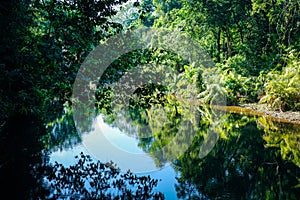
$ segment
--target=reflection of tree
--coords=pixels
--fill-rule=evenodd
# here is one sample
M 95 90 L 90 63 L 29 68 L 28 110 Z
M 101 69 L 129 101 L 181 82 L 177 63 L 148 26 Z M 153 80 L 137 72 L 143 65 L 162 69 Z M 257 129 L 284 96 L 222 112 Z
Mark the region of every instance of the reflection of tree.
M 164 197 L 162 193 L 153 191 L 159 180 L 149 178 L 151 176 L 137 176 L 129 171 L 123 174 L 116 167 L 112 162 L 110 163 L 104 164 L 99 161 L 95 162 L 87 155 L 81 153 L 77 159 L 77 164 L 66 167 L 61 164 L 55 163 L 53 167 L 46 167 L 47 174 L 46 177 L 48 189 L 51 192 L 48 198 L 53 199 L 131 199 L 163 199 Z
M 197 84 L 200 80 L 198 76 L 198 69 L 194 66 L 187 66 L 180 62 L 170 63 L 172 59 L 175 60 L 178 58 L 163 51 L 154 50 L 148 54 L 141 56 L 141 59 L 149 58 L 148 62 L 151 63 L 133 70 L 129 72 L 119 79 L 117 83 L 113 85 L 114 90 L 110 92 L 103 89 L 97 92 L 102 95 L 97 104 L 101 106 L 101 113 L 104 114 L 104 121 L 118 128 L 129 135 L 138 138 L 140 142 L 139 145 L 144 151 L 151 154 L 155 158 L 157 166 L 163 166 L 165 163 L 173 160 L 187 149 L 188 145 L 198 128 L 199 114 L 196 107 L 191 102 L 196 98 L 197 90 Z M 165 63 L 155 65 L 155 58 L 159 58 L 165 56 L 160 62 L 169 61 Z M 103 106 L 110 103 L 113 106 Z M 170 64 L 171 67 L 166 66 L 163 64 Z M 127 63 L 130 60 L 128 56 Z M 137 56 L 132 60 L 137 59 Z
M 79 134 L 77 133 L 73 119 L 73 113 L 71 108 L 67 105 L 65 105 L 65 106 L 61 114 L 61 115 L 51 122 L 48 123 L 46 127 L 47 127 L 47 134 L 44 135 L 40 138 L 43 142 L 44 147 L 49 150 L 55 151 L 56 149 L 71 148 L 77 144 L 81 142 L 81 138 Z
M 263 129 L 265 133 L 263 137 L 266 142 L 266 147 L 271 147 L 280 148 L 280 153 L 283 159 L 289 160 L 291 161 L 299 167 L 300 167 L 300 126 L 295 124 L 292 124 L 273 122 L 263 117 L 259 117 L 258 122 L 259 128 Z
M 43 149 L 45 140 L 40 141 L 40 137 L 46 133 L 45 127 L 39 117 L 26 115 L 15 114 L 10 116 L 9 120 L 0 128 L 0 149 L 2 153 L 0 159 L 0 180 L 3 184 L 0 188 L 1 194 L 9 199 L 80 199 L 110 199 L 114 197 L 121 199 L 163 199 L 163 194 L 153 191 L 159 181 L 143 176 L 137 176 L 129 172 L 123 174 L 111 163 L 103 164 L 99 162 L 92 162 L 87 155 L 81 154 L 76 164 L 69 167 L 65 167 L 57 163 L 53 165 L 49 165 L 49 156 L 47 150 Z M 68 128 L 67 121 L 61 120 L 62 130 L 73 130 Z M 64 136 L 53 143 L 62 145 L 65 136 Z M 54 144 L 50 142 L 49 149 Z
M 128 109 L 115 110 L 116 115 L 113 115 L 113 120 L 110 121 L 110 116 L 105 116 L 105 121 L 118 128 L 129 135 L 138 138 L 140 147 L 146 152 L 150 154 L 155 159 L 157 166 L 161 167 L 166 163 L 174 160 L 186 150 L 194 135 L 198 129 L 199 113 L 196 106 L 190 105 L 188 100 L 183 99 L 179 100 L 174 96 L 163 94 L 158 89 L 155 94 L 148 91 L 144 94 L 132 100 Z M 147 102 L 147 106 L 143 106 L 145 101 Z M 163 95 L 159 98 L 156 98 L 158 95 Z
M 192 106 L 190 99 L 186 101 L 171 95 L 168 90 L 162 97 L 160 102 L 151 103 L 149 99 L 154 98 L 153 92 L 149 97 L 149 92 L 145 94 L 141 100 L 135 99 L 128 110 L 120 110 L 112 122 L 113 126 L 122 127 L 124 131 L 139 138 L 139 146 L 154 158 L 158 166 L 162 166 L 166 161 L 171 161 L 179 173 L 177 188 L 177 196 L 184 199 L 214 199 L 218 198 L 227 199 L 277 199 L 281 198 L 295 199 L 300 193 L 296 188 L 299 168 L 292 163 L 281 158 L 288 158 L 297 164 L 299 148 L 299 139 L 293 131 L 286 131 L 278 132 L 276 128 L 267 128 L 265 133 L 257 128 L 256 119 L 245 116 L 224 113 L 209 109 L 204 106 Z M 220 137 L 212 151 L 207 156 L 202 142 L 213 133 Z M 277 149 L 265 148 L 265 142 L 268 142 L 268 146 L 276 145 L 281 147 L 281 155 Z M 186 134 L 181 133 L 195 132 L 190 142 Z M 187 151 L 178 152 L 188 144 Z M 145 100 L 148 104 L 143 108 L 143 104 Z
M 246 119 L 237 115 L 233 115 L 222 125 L 228 131 L 227 138 L 221 137 L 212 151 L 205 157 L 201 159 L 198 155 L 199 147 L 196 141 L 190 146 L 189 151 L 184 154 L 175 164 L 176 168 L 180 173 L 176 187 L 178 196 L 184 199 L 188 197 L 191 199 L 255 199 L 295 199 L 300 193 L 294 186 L 297 184 L 297 175 L 299 168 L 291 163 L 283 160 L 275 149 L 266 149 L 264 146 L 264 141 L 262 137 L 262 132 L 256 128 L 255 122 L 251 119 L 247 123 L 241 122 Z

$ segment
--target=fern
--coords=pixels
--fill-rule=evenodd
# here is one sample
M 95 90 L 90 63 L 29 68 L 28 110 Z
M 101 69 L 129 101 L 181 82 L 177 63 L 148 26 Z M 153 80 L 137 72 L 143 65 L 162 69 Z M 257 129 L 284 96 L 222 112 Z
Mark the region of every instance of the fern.
M 269 81 L 266 83 L 265 90 L 266 93 L 264 97 L 260 99 L 260 103 L 267 103 L 271 107 L 277 110 L 283 111 L 290 110 L 300 110 L 300 65 L 299 52 L 297 56 L 293 53 L 289 54 L 287 60 L 287 66 L 283 68 L 281 72 L 271 72 L 267 74 Z

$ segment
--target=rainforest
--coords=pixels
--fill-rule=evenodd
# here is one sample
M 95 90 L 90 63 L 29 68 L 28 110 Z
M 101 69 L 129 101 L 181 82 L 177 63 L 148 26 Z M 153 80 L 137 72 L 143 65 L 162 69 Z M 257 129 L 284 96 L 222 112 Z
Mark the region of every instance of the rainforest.
M 194 199 L 297 199 L 300 195 L 300 3 L 295 0 L 77 0 L 13 0 L 0 2 L 0 46 L 0 164 L 1 196 L 7 196 L 11 199 Z

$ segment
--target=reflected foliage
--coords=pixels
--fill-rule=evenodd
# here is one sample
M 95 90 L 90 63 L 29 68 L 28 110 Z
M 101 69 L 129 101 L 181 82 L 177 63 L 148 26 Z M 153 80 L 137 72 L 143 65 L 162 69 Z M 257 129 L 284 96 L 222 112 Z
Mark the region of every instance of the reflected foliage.
M 162 167 L 168 162 L 172 161 L 186 149 L 191 141 L 194 134 L 198 129 L 198 126 L 200 113 L 197 109 L 197 107 L 189 104 L 189 100 L 185 99 L 178 99 L 173 95 L 169 95 L 163 86 L 155 86 L 150 84 L 144 87 L 139 87 L 131 97 L 129 107 L 123 106 L 116 107 L 113 114 L 104 116 L 104 121 L 114 127 L 117 127 L 125 133 L 132 137 L 138 138 L 140 147 L 154 158 L 158 167 Z
M 257 118 L 252 116 L 224 113 L 215 114 L 219 111 L 198 105 L 192 111 L 188 103 L 175 98 L 165 97 L 161 103 L 152 104 L 144 108 L 139 104 L 133 104 L 130 110 L 119 110 L 114 117 L 106 116 L 106 122 L 120 129 L 128 135 L 139 138 L 139 146 L 156 160 L 156 164 L 160 167 L 170 161 L 178 173 L 176 189 L 178 198 L 183 199 L 282 199 L 296 199 L 300 195 L 299 184 L 299 125 L 276 123 L 267 118 Z M 202 145 L 205 143 L 205 139 L 214 134 L 219 137 L 211 152 L 206 152 Z M 185 139 L 184 144 L 189 146 L 186 148 L 182 147 L 181 136 Z M 196 134 L 190 135 L 186 134 L 194 131 Z M 183 123 L 188 119 L 191 123 Z
M 115 164 L 111 162 L 104 164 L 99 161 L 93 161 L 89 155 L 85 155 L 82 153 L 76 157 L 77 161 L 74 165 L 67 167 L 56 162 L 53 166 L 46 168 L 47 173 L 45 177 L 45 184 L 50 192 L 48 199 L 164 199 L 163 193 L 155 192 L 154 189 L 158 182 L 158 180 L 150 178 L 150 176 L 138 176 L 129 171 L 126 173 L 121 173 Z
M 280 149 L 280 153 L 283 159 L 291 161 L 299 167 L 300 167 L 300 126 L 295 124 L 289 124 L 274 122 L 270 121 L 263 117 L 259 117 L 257 121 L 258 121 L 258 128 L 264 130 L 264 133 L 263 138 L 266 142 L 265 146 L 268 148 L 273 148 Z
M 6 196 L 10 199 L 95 199 L 164 199 L 163 194 L 155 190 L 159 181 L 148 176 L 137 176 L 129 171 L 126 173 L 121 172 L 113 162 L 103 164 L 98 161 L 93 161 L 89 155 L 80 154 L 75 164 L 68 167 L 58 163 L 53 164 L 49 163 L 49 149 L 54 150 L 58 147 L 65 148 L 69 147 L 66 141 L 68 127 L 72 127 L 67 123 L 73 120 L 66 120 L 67 116 L 63 116 L 61 122 L 57 121 L 55 125 L 61 127 L 55 129 L 51 134 L 57 134 L 58 138 L 50 137 L 46 141 L 40 138 L 45 138 L 47 130 L 42 124 L 40 119 L 36 116 L 20 115 L 15 114 L 9 117 L 8 122 L 1 127 L 1 136 L 0 145 L 2 153 L 0 159 L 0 181 L 5 184 L 0 187 L 1 194 Z M 74 134 L 67 137 L 74 140 Z M 45 148 L 45 142 L 49 142 L 48 146 Z M 60 139 L 60 133 L 64 133 Z
M 247 118 L 236 115 L 231 115 L 223 126 L 226 127 L 233 127 L 228 130 L 226 138 L 220 138 L 212 151 L 205 158 L 199 158 L 199 145 L 193 143 L 185 154 L 175 162 L 175 167 L 180 173 L 176 187 L 178 197 L 184 199 L 245 199 L 297 199 L 300 193 L 299 189 L 295 187 L 298 183 L 299 175 L 299 167 L 290 162 L 283 159 L 280 154 L 280 150 L 275 148 L 265 148 L 265 142 L 262 136 L 264 132 L 258 129 L 254 118 L 247 117 Z M 246 119 L 247 123 L 240 123 Z
M 45 149 L 47 149 L 53 151 L 72 148 L 73 147 L 81 142 L 81 137 L 77 132 L 74 121 L 73 117 L 73 113 L 72 110 L 68 104 L 65 104 L 60 116 L 51 122 L 48 122 L 46 126 L 46 134 L 42 136 L 41 135 L 41 140 Z

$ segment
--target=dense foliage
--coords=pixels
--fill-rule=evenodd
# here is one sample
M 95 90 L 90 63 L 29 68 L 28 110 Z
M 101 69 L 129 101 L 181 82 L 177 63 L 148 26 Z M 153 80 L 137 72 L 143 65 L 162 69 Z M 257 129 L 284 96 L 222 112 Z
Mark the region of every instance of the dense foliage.
M 44 148 L 53 150 L 80 143 L 81 135 L 76 132 L 70 108 L 73 85 L 79 68 L 89 53 L 98 45 L 114 35 L 143 26 L 180 31 L 198 43 L 210 55 L 217 68 L 209 69 L 189 63 L 180 56 L 162 49 L 147 49 L 130 52 L 115 60 L 104 73 L 97 85 L 95 106 L 98 112 L 105 114 L 107 122 L 126 131 L 120 121 L 139 126 L 140 147 L 154 158 L 160 167 L 169 160 L 175 161 L 177 169 L 181 174 L 177 188 L 178 196 L 185 198 L 189 190 L 191 197 L 206 197 L 217 198 L 226 195 L 229 190 L 239 190 L 238 197 L 293 198 L 297 193 L 286 184 L 288 178 L 279 181 L 281 171 L 296 167 L 279 159 L 289 160 L 299 167 L 299 131 L 276 131 L 279 126 L 259 118 L 261 130 L 253 130 L 245 124 L 254 119 L 233 117 L 226 121 L 226 115 L 219 117 L 212 129 L 223 139 L 217 143 L 217 147 L 205 160 L 198 157 L 201 150 L 196 148 L 210 134 L 206 129 L 214 123 L 213 114 L 205 107 L 197 107 L 200 100 L 206 104 L 218 104 L 218 96 L 226 96 L 227 105 L 239 105 L 245 103 L 263 103 L 273 109 L 281 111 L 300 111 L 300 2 L 296 0 L 219 0 L 142 0 L 138 1 L 116 0 L 13 0 L 0 2 L 0 124 L 2 151 L 0 167 L 9 170 L 13 168 L 8 175 L 23 177 L 21 168 L 28 169 L 30 164 L 24 159 Z M 116 82 L 128 71 L 142 64 L 160 66 L 165 65 L 176 71 L 178 75 L 168 85 L 150 84 L 140 86 L 130 99 L 130 104 L 119 108 L 112 108 L 112 84 Z M 59 190 L 61 184 L 87 197 L 97 197 L 103 195 L 99 190 L 107 185 L 100 185 L 93 194 L 86 192 L 81 179 L 78 179 L 78 188 L 70 184 L 69 179 L 75 179 L 69 174 L 76 174 L 74 168 L 81 175 L 85 173 L 80 169 L 88 169 L 93 177 L 93 167 L 99 167 L 115 173 L 99 163 L 86 165 L 81 161 L 73 168 L 64 168 L 60 165 L 55 164 L 54 172 L 68 178 L 54 184 L 57 197 L 65 194 Z M 143 187 L 128 193 L 130 198 L 137 194 L 142 196 L 149 192 L 156 197 L 160 196 L 151 192 L 156 183 L 149 179 L 139 178 L 130 173 L 120 178 L 141 183 Z M 177 155 L 183 153 L 187 146 L 171 143 L 174 136 L 180 141 L 192 139 L 180 134 L 188 130 L 195 132 L 196 139 L 192 141 L 188 151 L 178 159 Z M 26 131 L 14 127 L 15 119 L 23 126 L 37 122 L 42 131 L 34 129 Z M 197 98 L 196 107 L 177 97 L 188 94 L 192 91 Z M 122 181 L 116 180 L 121 186 L 115 185 L 120 192 L 117 196 L 126 195 L 128 191 Z M 209 73 L 217 73 L 220 77 L 214 82 L 202 78 Z M 280 149 L 280 156 L 275 150 L 270 153 L 264 149 L 265 146 Z M 14 142 L 24 139 L 24 144 L 14 149 Z M 225 186 L 234 182 L 241 183 L 234 189 Z M 264 172 L 269 177 L 265 180 L 259 179 Z M 297 184 L 295 180 L 299 175 L 292 175 L 293 185 Z M 43 158 L 39 153 L 36 163 L 40 163 Z M 264 132 L 263 137 L 258 140 L 254 137 Z M 282 188 L 292 193 L 286 194 L 280 193 Z M 238 143 L 237 149 L 231 149 L 233 143 Z M 275 154 L 275 161 L 270 164 L 270 158 Z M 36 149 L 30 147 L 30 143 L 36 143 Z M 22 183 L 18 183 L 17 188 L 23 188 Z M 258 189 L 257 184 L 263 185 L 262 190 Z M 190 85 L 195 86 L 196 90 L 190 90 Z M 211 194 L 212 189 L 220 193 Z M 130 115 L 122 115 L 124 110 Z M 183 152 L 175 152 L 180 148 Z M 147 185 L 150 180 L 151 187 Z M 1 177 L 6 177 L 4 172 Z
M 286 61 L 287 65 L 281 69 L 283 70 L 279 72 L 268 72 L 267 76 L 269 80 L 266 84 L 265 90 L 266 94 L 259 102 L 267 102 L 269 106 L 281 110 L 279 111 L 294 110 L 300 110 L 300 90 L 299 92 L 300 84 L 300 63 L 299 52 L 292 51 L 287 55 Z
M 262 102 L 267 102 L 269 106 L 284 110 L 299 110 L 298 78 L 299 72 L 299 2 L 282 0 L 278 1 L 263 0 L 263 1 L 249 0 L 241 2 L 233 0 L 215 1 L 210 0 L 202 1 L 187 1 L 183 0 L 130 2 L 118 10 L 116 5 L 126 2 L 126 0 L 110 1 L 59 1 L 29 1 L 15 0 L 1 3 L 1 61 L 0 66 L 2 73 L 0 78 L 1 86 L 2 118 L 7 116 L 8 111 L 13 111 L 28 113 L 56 107 L 69 100 L 72 92 L 72 85 L 79 67 L 89 52 L 102 41 L 124 29 L 134 29 L 142 25 L 171 29 L 178 29 L 187 34 L 198 42 L 210 55 L 220 69 L 219 73 L 224 77 L 220 83 L 219 92 L 226 91 L 229 104 L 237 104 L 247 102 L 258 102 L 263 97 Z M 150 49 L 150 53 L 135 55 L 149 62 L 156 60 L 178 60 L 177 56 L 164 57 L 165 52 Z M 112 65 L 112 69 L 128 70 L 129 61 Z M 137 59 L 130 64 L 135 66 Z M 286 88 L 285 93 L 280 89 Z
M 162 9 L 163 2 L 153 1 L 159 15 L 154 22 L 154 26 L 159 27 L 167 27 L 171 29 L 178 28 L 187 33 L 201 44 L 209 53 L 216 64 L 222 69 L 225 79 L 221 84 L 228 91 L 228 104 L 235 104 L 249 102 L 258 102 L 259 99 L 271 90 L 276 90 L 276 86 L 266 80 L 260 81 L 265 78 L 265 73 L 274 74 L 280 73 L 283 68 L 292 63 L 296 63 L 299 58 L 299 14 L 299 2 L 295 1 L 287 1 L 283 0 L 279 1 L 236 1 L 232 0 L 218 1 L 208 0 L 204 1 L 167 1 L 168 6 L 174 5 L 174 2 L 181 2 L 181 6 L 173 7 L 170 9 Z M 285 107 L 285 109 L 296 109 L 295 102 L 283 100 L 278 100 L 276 105 L 272 103 L 276 98 L 272 96 L 273 101 L 268 101 L 269 105 L 277 107 Z M 287 96 L 297 96 L 296 91 L 299 86 L 296 79 L 296 84 L 290 84 L 290 89 Z M 286 58 L 291 54 L 295 55 L 288 62 Z M 280 95 L 279 88 L 273 95 Z M 294 73 L 299 74 L 299 69 L 295 69 Z
M 103 39 L 118 32 L 122 26 L 115 22 L 110 21 L 110 16 L 116 14 L 116 10 L 114 6 L 126 2 L 125 0 L 107 1 L 59 1 L 50 1 L 46 0 L 40 1 L 31 1 L 15 0 L 7 3 L 1 1 L 1 73 L 1 102 L 6 102 L 1 111 L 1 116 L 5 116 L 8 112 L 26 113 L 53 112 L 53 109 L 61 110 L 62 104 L 69 100 L 72 93 L 72 86 L 79 68 L 82 62 L 91 50 Z

